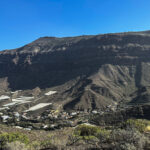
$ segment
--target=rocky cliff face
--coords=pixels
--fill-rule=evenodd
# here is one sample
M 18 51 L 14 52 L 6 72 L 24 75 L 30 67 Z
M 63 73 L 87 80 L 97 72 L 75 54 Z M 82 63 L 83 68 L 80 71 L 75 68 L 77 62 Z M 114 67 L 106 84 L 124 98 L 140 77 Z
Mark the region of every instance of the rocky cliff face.
M 108 105 L 120 102 L 148 103 L 150 95 L 150 42 L 150 31 L 143 32 L 138 32 L 124 33 L 110 34 L 91 36 L 85 36 L 61 38 L 49 37 L 43 37 L 29 44 L 17 49 L 1 51 L 0 54 L 0 90 L 3 91 L 12 90 L 12 91 L 20 89 L 24 90 L 31 89 L 38 87 L 42 89 L 57 87 L 58 92 L 61 91 L 61 94 L 55 97 L 54 101 L 62 101 L 64 109 L 89 109 L 104 108 Z

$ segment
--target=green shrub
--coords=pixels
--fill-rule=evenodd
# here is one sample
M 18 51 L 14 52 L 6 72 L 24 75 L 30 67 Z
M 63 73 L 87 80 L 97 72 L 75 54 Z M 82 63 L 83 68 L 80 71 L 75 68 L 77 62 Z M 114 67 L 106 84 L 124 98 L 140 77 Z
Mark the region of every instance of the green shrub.
M 74 136 L 77 136 L 83 138 L 88 139 L 96 137 L 99 138 L 101 136 L 106 137 L 104 138 L 108 138 L 110 134 L 110 131 L 107 130 L 96 126 L 84 125 L 80 125 L 75 129 L 74 134 Z
M 110 137 L 111 131 L 110 130 L 102 129 L 101 129 L 98 135 L 98 139 L 99 138 L 101 142 L 104 141 L 108 140 Z
M 27 144 L 29 143 L 29 140 L 27 136 L 21 133 L 4 133 L 0 134 L 0 141 L 1 147 L 3 147 L 7 144 L 5 143 L 11 143 L 17 141 L 18 141 L 22 143 Z
M 99 132 L 99 128 L 94 126 L 86 125 L 79 125 L 75 130 L 74 134 L 78 136 L 96 136 Z
M 143 132 L 147 129 L 145 128 L 150 125 L 150 121 L 141 119 L 129 119 L 123 124 L 127 127 L 136 128 L 138 131 Z
M 57 147 L 52 144 L 51 141 L 52 140 L 45 140 L 40 143 L 40 146 L 42 149 L 46 149 L 57 150 Z
M 42 141 L 40 144 L 41 147 L 44 148 L 49 148 L 52 144 L 50 140 L 44 140 L 46 141 Z

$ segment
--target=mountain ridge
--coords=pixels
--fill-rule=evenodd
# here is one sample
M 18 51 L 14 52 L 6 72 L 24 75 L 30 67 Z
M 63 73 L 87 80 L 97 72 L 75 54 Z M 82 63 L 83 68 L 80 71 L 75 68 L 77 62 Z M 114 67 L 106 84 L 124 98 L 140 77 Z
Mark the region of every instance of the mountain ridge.
M 135 31 L 131 32 L 133 31 L 125 32 L 111 33 L 98 34 L 94 35 L 85 35 L 71 36 L 61 37 L 49 36 L 45 36 L 38 38 L 32 42 L 28 44 L 25 44 L 25 45 L 18 48 L 10 49 L 1 50 L 0 52 L 6 51 L 10 51 L 15 50 L 22 48 L 27 45 L 29 45 L 39 40 L 44 39 L 54 39 L 58 40 L 65 39 L 71 39 L 89 37 L 103 36 L 108 35 L 108 36 L 111 35 L 116 35 L 131 34 L 140 34 L 138 33 L 145 34 L 150 34 L 150 30 L 147 30 L 143 31 Z
M 10 90 L 31 90 L 38 87 L 44 90 L 47 89 L 57 89 L 60 94 L 54 99 L 50 98 L 48 101 L 58 101 L 63 104 L 64 109 L 97 109 L 99 108 L 104 109 L 106 106 L 121 102 L 128 103 L 133 100 L 137 103 L 135 99 L 139 99 L 140 95 L 136 94 L 142 87 L 147 88 L 148 92 L 144 103 L 149 101 L 149 96 L 150 74 L 150 31 L 144 31 L 140 32 L 115 33 L 90 36 L 83 36 L 59 38 L 53 37 L 42 37 L 24 46 L 17 49 L 6 51 L 0 51 L 0 89 L 5 91 Z M 141 99 L 137 102 L 141 103 Z

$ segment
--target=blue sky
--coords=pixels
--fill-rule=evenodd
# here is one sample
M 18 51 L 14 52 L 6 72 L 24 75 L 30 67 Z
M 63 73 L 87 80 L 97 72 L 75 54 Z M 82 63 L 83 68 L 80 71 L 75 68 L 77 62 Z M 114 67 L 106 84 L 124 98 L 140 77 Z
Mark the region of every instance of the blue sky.
M 0 50 L 16 48 L 24 45 L 40 37 L 47 36 L 56 36 L 60 37 L 69 36 L 85 35 L 106 33 L 131 31 L 150 30 L 150 0 L 0 0 Z

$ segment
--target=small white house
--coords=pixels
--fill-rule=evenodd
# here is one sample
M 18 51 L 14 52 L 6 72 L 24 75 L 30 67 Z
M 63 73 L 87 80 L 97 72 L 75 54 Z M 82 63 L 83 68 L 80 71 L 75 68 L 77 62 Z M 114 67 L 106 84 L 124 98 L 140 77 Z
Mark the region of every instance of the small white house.
M 3 120 L 3 122 L 8 122 L 6 121 L 12 117 L 5 115 L 3 116 L 1 116 Z
M 77 112 L 73 112 L 72 111 L 71 116 L 73 116 L 77 115 Z
M 14 116 L 18 118 L 20 117 L 20 114 L 17 112 L 16 113 L 15 111 Z
M 98 112 L 95 110 L 92 111 L 93 114 L 97 114 Z

